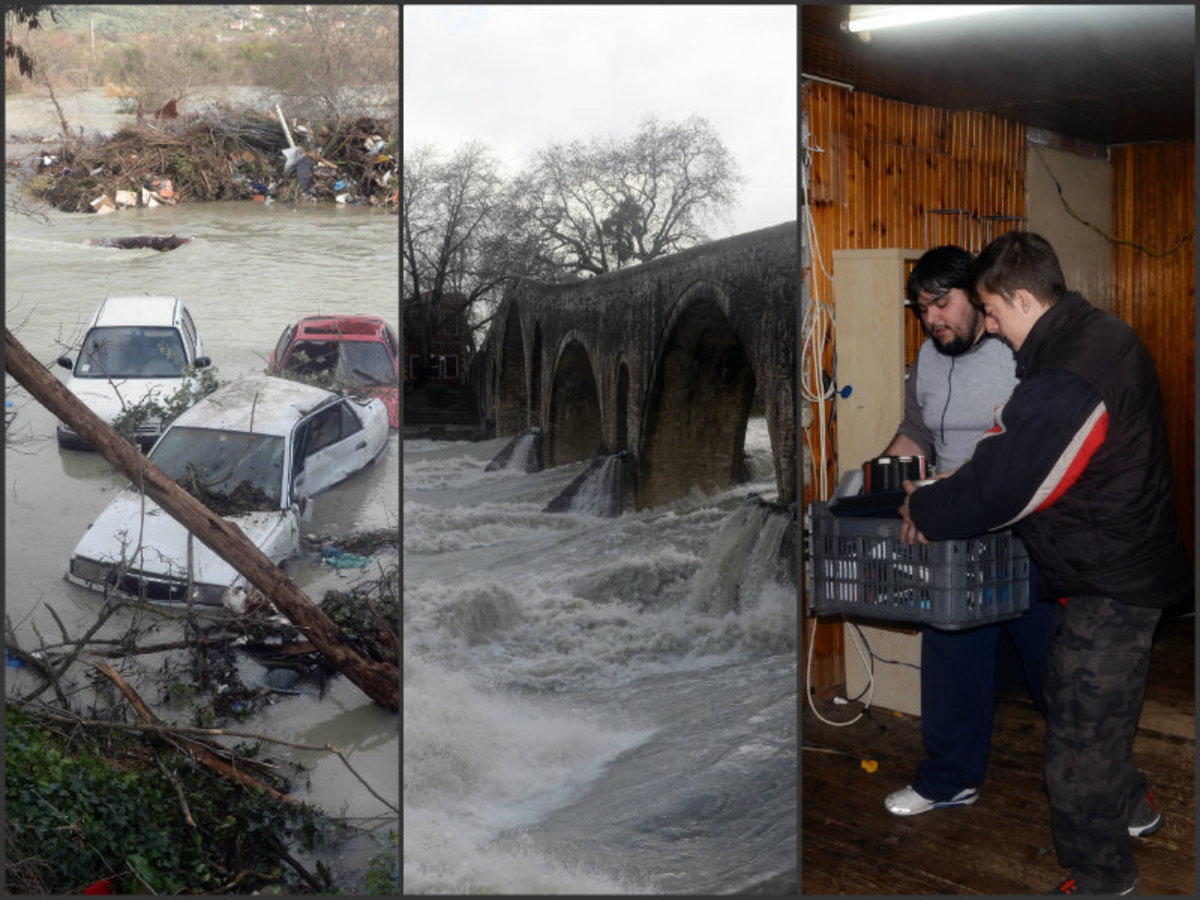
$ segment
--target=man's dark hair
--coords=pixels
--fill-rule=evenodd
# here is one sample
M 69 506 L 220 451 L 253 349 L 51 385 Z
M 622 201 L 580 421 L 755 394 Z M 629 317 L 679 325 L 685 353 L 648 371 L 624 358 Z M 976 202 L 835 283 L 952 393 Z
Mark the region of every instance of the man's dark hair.
M 907 280 L 906 295 L 909 304 L 915 303 L 919 294 L 926 293 L 937 299 L 956 287 L 970 294 L 971 287 L 972 257 L 966 249 L 952 245 L 944 245 L 929 250 L 919 258 Z
M 973 301 L 978 301 L 978 291 L 983 290 L 1010 299 L 1016 290 L 1025 289 L 1047 306 L 1054 305 L 1066 292 L 1065 280 L 1058 257 L 1049 243 L 1037 233 L 1013 230 L 1001 235 L 984 249 L 974 263 L 971 293 Z

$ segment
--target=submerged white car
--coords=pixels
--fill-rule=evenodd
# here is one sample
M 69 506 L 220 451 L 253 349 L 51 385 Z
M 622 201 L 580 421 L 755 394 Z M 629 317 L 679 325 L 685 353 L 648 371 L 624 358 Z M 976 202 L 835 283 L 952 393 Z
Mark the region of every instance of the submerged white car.
M 310 499 L 372 463 L 387 448 L 389 427 L 385 403 L 375 398 L 361 401 L 309 385 L 264 375 L 253 375 L 218 389 L 175 419 L 147 456 L 172 479 L 240 529 L 269 558 L 277 563 L 299 552 L 300 522 L 308 517 Z M 131 482 L 99 516 L 73 550 L 66 578 L 91 589 L 168 605 L 188 603 L 188 531 L 148 497 L 144 498 Z M 198 605 L 243 611 L 246 594 L 244 577 L 200 541 L 192 540 L 191 601 Z
M 191 316 L 181 301 L 174 297 L 149 295 L 108 298 L 102 302 L 93 316 L 76 359 L 63 355 L 56 362 L 71 371 L 65 386 L 110 426 L 126 407 L 135 405 L 150 397 L 164 403 L 186 385 L 198 390 L 198 380 L 185 377 L 185 368 L 199 369 L 211 364 Z M 138 425 L 135 437 L 143 448 L 150 446 L 164 431 L 161 418 L 150 418 Z M 72 449 L 91 449 L 67 423 L 59 422 L 55 432 L 60 446 Z

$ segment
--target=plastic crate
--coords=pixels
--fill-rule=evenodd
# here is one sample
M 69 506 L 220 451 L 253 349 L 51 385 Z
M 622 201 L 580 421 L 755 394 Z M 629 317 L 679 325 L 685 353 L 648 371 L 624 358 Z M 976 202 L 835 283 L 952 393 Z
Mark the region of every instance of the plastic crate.
M 809 542 L 811 575 L 810 610 L 814 615 L 835 614 L 927 624 L 944 629 L 955 630 L 1015 618 L 1030 607 L 1030 561 L 1023 543 L 1010 531 L 993 532 L 975 538 L 910 545 L 899 542 L 901 519 L 835 517 L 824 502 L 810 504 L 811 528 Z

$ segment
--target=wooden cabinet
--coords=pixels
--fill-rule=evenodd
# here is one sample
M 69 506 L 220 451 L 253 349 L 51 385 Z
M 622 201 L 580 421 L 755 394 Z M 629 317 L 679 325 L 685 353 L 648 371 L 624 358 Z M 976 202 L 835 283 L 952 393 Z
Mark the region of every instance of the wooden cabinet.
M 836 402 L 838 477 L 859 467 L 866 460 L 880 454 L 891 440 L 904 414 L 905 364 L 913 359 L 922 335 L 913 326 L 916 318 L 905 307 L 904 287 L 911 268 L 924 251 L 914 249 L 838 250 L 834 254 L 834 300 L 836 327 L 837 380 L 839 392 L 849 389 L 845 398 L 839 393 Z M 875 684 L 870 705 L 920 715 L 920 672 L 911 666 L 881 663 L 877 658 L 874 667 Z M 866 619 L 855 622 L 876 656 L 920 666 L 920 636 L 919 630 L 872 624 Z M 855 648 L 854 625 L 846 624 L 843 643 L 846 692 L 848 697 L 865 696 L 869 673 Z

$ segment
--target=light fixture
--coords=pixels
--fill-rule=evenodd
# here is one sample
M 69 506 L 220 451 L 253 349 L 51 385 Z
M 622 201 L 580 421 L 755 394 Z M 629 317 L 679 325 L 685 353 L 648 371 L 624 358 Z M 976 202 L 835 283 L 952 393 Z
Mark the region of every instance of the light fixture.
M 852 33 L 868 32 L 892 27 L 937 21 L 987 13 L 992 13 L 1024 8 L 1023 5 L 896 5 L 873 4 L 869 5 L 851 5 L 850 15 L 845 27 Z
M 824 83 L 844 89 L 850 92 L 855 90 L 854 85 L 847 82 L 837 80 L 817 75 L 801 72 L 802 79 Z

